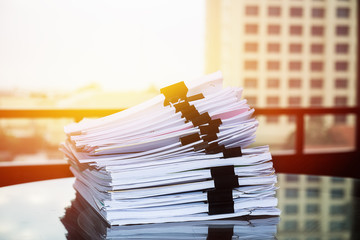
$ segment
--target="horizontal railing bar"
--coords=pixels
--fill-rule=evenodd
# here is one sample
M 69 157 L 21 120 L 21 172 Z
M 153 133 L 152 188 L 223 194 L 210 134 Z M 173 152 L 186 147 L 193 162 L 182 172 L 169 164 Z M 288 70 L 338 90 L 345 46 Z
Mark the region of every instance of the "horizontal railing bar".
M 125 109 L 2 109 L 0 112 L 0 118 L 73 118 L 94 117 L 100 117 L 108 115 L 124 110 Z
M 112 114 L 126 109 L 0 109 L 0 118 L 71 118 L 94 117 L 100 117 Z M 297 115 L 312 114 L 310 115 L 319 114 L 360 114 L 360 107 L 327 107 L 325 108 L 255 108 L 255 115 Z
M 319 114 L 359 114 L 360 110 L 360 108 L 358 107 L 330 107 L 316 108 L 310 107 L 308 108 L 255 108 L 255 114 L 258 115 L 277 115 L 281 114 L 286 115 L 297 115 L 312 114 L 310 115 Z

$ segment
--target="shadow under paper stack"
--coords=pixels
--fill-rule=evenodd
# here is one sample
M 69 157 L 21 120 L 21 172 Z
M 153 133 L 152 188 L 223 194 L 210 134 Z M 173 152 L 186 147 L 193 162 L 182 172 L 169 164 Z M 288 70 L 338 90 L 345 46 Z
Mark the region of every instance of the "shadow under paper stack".
M 273 167 L 268 147 L 245 148 L 254 142 L 258 121 L 251 117 L 255 109 L 250 109 L 245 99 L 241 100 L 242 88 L 222 88 L 222 77 L 219 71 L 194 81 L 186 83 L 180 82 L 159 90 L 162 94 L 146 102 L 118 113 L 94 120 L 85 120 L 65 126 L 65 132 L 68 138 L 61 148 L 71 164 L 71 170 L 76 177 L 74 188 L 101 217 L 111 225 L 121 225 L 155 223 L 212 220 L 249 215 L 253 216 L 264 215 L 279 215 L 280 211 L 276 208 L 277 202 L 275 195 L 277 179 Z

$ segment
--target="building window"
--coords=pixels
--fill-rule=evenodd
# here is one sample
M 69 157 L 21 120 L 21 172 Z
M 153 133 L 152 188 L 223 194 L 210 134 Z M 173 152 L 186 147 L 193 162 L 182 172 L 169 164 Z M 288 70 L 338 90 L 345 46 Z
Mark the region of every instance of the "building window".
M 319 231 L 320 229 L 320 225 L 318 220 L 306 220 L 305 225 L 305 230 L 308 231 Z
M 276 124 L 280 121 L 279 120 L 278 116 L 270 116 L 272 115 L 266 117 L 266 122 L 270 124 Z
M 340 199 L 344 198 L 345 194 L 345 193 L 344 189 L 332 189 L 331 192 L 331 199 Z
M 267 106 L 272 107 L 277 107 L 279 104 L 279 97 L 275 96 L 271 96 L 267 97 Z
M 245 27 L 245 33 L 248 34 L 257 34 L 258 32 L 258 25 L 254 24 L 246 24 Z
M 337 78 L 335 81 L 335 88 L 338 89 L 346 89 L 348 87 L 348 83 L 347 79 L 341 78 Z
M 289 52 L 292 53 L 301 53 L 302 51 L 302 44 L 290 44 L 289 47 Z
M 271 79 L 267 79 L 267 87 L 270 88 L 279 88 L 280 83 L 279 79 L 275 78 L 269 78 Z
M 258 6 L 246 6 L 245 13 L 247 16 L 257 16 L 258 14 Z
M 288 98 L 288 106 L 293 108 L 300 107 L 301 105 L 301 97 L 297 96 L 293 96 Z M 291 123 L 297 122 L 296 121 L 296 116 L 292 115 L 288 117 L 288 121 Z
M 343 107 L 347 106 L 347 97 L 343 96 L 336 96 L 334 100 L 334 105 L 337 107 Z M 347 118 L 347 116 L 343 114 L 338 114 L 334 116 L 334 123 L 337 124 L 346 124 Z
M 268 8 L 268 16 L 280 16 L 281 14 L 281 8 L 276 6 L 271 6 L 269 7 Z
M 310 182 L 320 182 L 320 177 L 319 176 L 309 175 L 307 177 L 307 181 Z
M 266 100 L 267 106 L 272 107 L 278 107 L 279 103 L 279 97 L 274 96 L 270 96 L 269 98 L 268 96 Z M 266 122 L 269 123 L 278 123 L 279 119 L 278 116 L 267 116 L 266 118 Z
M 332 184 L 333 183 L 344 183 L 345 181 L 345 179 L 340 177 L 331 177 Z
M 348 69 L 348 62 L 340 61 L 339 61 L 335 63 L 335 67 L 336 71 L 347 71 Z
M 287 220 L 286 222 L 285 220 L 284 227 L 284 231 L 296 231 L 298 228 L 298 222 L 295 220 Z
M 299 7 L 291 7 L 290 10 L 290 16 L 293 17 L 302 17 L 303 15 L 303 9 Z
M 320 190 L 317 188 L 310 188 L 306 189 L 306 196 L 309 198 L 318 198 L 320 195 Z
M 311 79 L 310 84 L 312 89 L 319 89 L 323 88 L 323 80 L 321 79 Z
M 301 97 L 297 96 L 292 96 L 288 98 L 288 106 L 293 108 L 300 107 L 301 105 Z M 294 122 L 296 121 L 296 117 L 294 116 L 289 116 L 288 121 L 290 122 Z
M 310 98 L 310 106 L 313 107 L 321 107 L 322 105 L 322 97 L 320 96 L 314 96 Z
M 336 53 L 345 54 L 343 53 L 348 53 L 349 47 L 349 45 L 347 44 L 336 44 L 335 49 Z
M 331 205 L 330 208 L 330 214 L 333 215 L 344 215 L 346 214 L 346 210 L 347 210 L 345 205 Z
M 329 228 L 331 232 L 342 232 L 347 229 L 346 227 L 346 223 L 343 221 L 331 221 L 330 224 Z
M 247 88 L 257 88 L 257 79 L 253 78 L 245 78 L 244 81 L 244 86 Z
M 290 35 L 302 35 L 302 26 L 297 25 L 294 25 L 290 26 Z
M 298 182 L 299 180 L 299 176 L 294 174 L 286 174 L 286 181 L 289 182 Z
M 315 54 L 319 54 L 323 53 L 324 46 L 322 45 L 324 44 L 312 44 L 311 47 L 311 53 Z
M 311 35 L 314 36 L 323 36 L 324 32 L 324 27 L 322 26 L 312 26 L 311 29 Z
M 290 61 L 289 64 L 289 70 L 292 71 L 300 71 L 302 68 L 302 62 L 298 61 Z
M 250 106 L 256 106 L 257 104 L 257 97 L 255 96 L 248 96 L 247 98 L 246 96 L 247 102 Z
M 326 11 L 322 8 L 312 8 L 312 17 L 315 18 L 324 18 L 325 12 Z
M 257 65 L 258 67 L 257 61 L 246 61 L 245 60 L 244 65 L 245 70 L 257 70 Z
M 272 35 L 276 35 L 280 34 L 280 25 L 268 25 L 268 34 Z
M 289 80 L 289 88 L 301 88 L 301 79 L 292 78 L 290 79 Z
M 285 190 L 285 194 L 286 198 L 298 198 L 298 189 L 296 188 L 286 188 Z
M 301 105 L 301 97 L 297 96 L 291 96 L 293 97 L 289 97 L 288 102 L 289 107 L 300 107 Z
M 347 106 L 347 97 L 345 96 L 337 96 L 336 98 L 335 96 L 334 102 L 335 106 L 342 107 Z
M 348 8 L 346 8 L 340 7 L 336 9 L 336 14 L 338 18 L 349 18 L 350 13 L 350 9 Z
M 319 212 L 319 205 L 315 204 L 307 204 L 306 207 L 306 213 L 314 214 Z
M 278 61 L 268 61 L 267 64 L 267 69 L 270 70 L 279 70 L 280 68 L 280 62 Z
M 245 43 L 244 48 L 245 52 L 257 52 L 258 50 L 258 44 L 256 43 Z
M 280 52 L 280 44 L 278 43 L 268 43 L 267 46 L 267 51 L 270 52 Z
M 288 204 L 289 205 L 285 205 L 285 213 L 288 214 L 297 214 L 298 212 L 298 207 L 297 205 L 293 205 L 292 203 L 292 205 Z
M 311 63 L 310 65 L 311 71 L 322 71 L 323 69 L 323 62 L 316 62 L 318 61 L 314 62 L 316 61 L 312 62 Z
M 348 26 L 340 25 L 338 26 L 336 26 L 336 35 L 339 36 L 348 36 L 349 34 L 349 28 Z

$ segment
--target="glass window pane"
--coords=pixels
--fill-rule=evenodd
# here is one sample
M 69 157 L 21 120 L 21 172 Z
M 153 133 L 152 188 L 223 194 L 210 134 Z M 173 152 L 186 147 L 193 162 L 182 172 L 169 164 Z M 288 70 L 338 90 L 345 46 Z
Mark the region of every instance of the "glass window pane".
M 306 207 L 306 213 L 311 214 L 319 213 L 320 209 L 319 205 L 317 204 L 307 204 Z
M 271 78 L 267 79 L 267 87 L 270 88 L 279 88 L 280 84 L 280 80 L 276 78 Z
M 258 14 L 258 6 L 246 6 L 245 10 L 245 14 L 248 16 L 257 16 Z
M 257 86 L 257 79 L 253 78 L 246 78 L 244 81 L 244 87 L 249 88 L 256 88 Z
M 268 25 L 268 34 L 271 35 L 279 35 L 281 31 L 281 26 L 279 25 Z
M 290 44 L 289 47 L 289 52 L 292 53 L 301 53 L 302 51 L 302 44 L 298 44 L 292 43 L 294 44 Z
M 257 70 L 257 66 L 258 67 L 257 61 L 249 60 L 250 61 L 246 61 L 245 60 L 244 65 L 245 70 Z
M 315 18 L 324 18 L 325 11 L 324 8 L 312 8 L 312 17 Z
M 257 34 L 258 32 L 258 25 L 256 24 L 246 24 L 245 27 L 245 33 L 248 34 Z
M 303 9 L 299 7 L 291 7 L 290 10 L 290 16 L 293 17 L 302 17 L 303 13 Z
M 290 35 L 302 35 L 302 26 L 297 25 L 294 25 L 290 26 Z
M 270 52 L 280 52 L 280 44 L 278 43 L 268 43 L 267 46 L 267 51 Z
M 348 18 L 350 14 L 350 9 L 345 7 L 338 7 L 336 10 L 337 17 L 340 18 Z
M 269 6 L 268 9 L 268 16 L 280 16 L 281 14 L 281 8 L 277 6 Z
M 352 114 L 327 114 L 323 115 L 310 115 L 306 116 L 305 123 L 305 152 L 311 153 L 324 152 L 333 152 L 352 151 L 355 146 L 355 116 Z M 341 102 L 344 100 L 339 100 L 337 101 Z
M 336 35 L 339 36 L 348 36 L 349 34 L 349 27 L 344 25 L 338 25 L 340 26 L 336 26 Z
M 257 52 L 258 50 L 258 43 L 246 43 L 245 42 L 244 47 L 245 52 Z
M 286 198 L 298 198 L 298 189 L 296 188 L 286 188 L 285 190 L 285 194 Z

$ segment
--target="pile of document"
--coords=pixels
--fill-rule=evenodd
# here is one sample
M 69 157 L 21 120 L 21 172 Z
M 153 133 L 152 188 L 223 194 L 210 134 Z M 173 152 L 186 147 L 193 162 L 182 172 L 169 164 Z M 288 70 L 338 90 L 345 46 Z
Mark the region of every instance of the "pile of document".
M 77 193 L 76 198 L 69 207 L 66 208 L 65 215 L 60 219 L 67 231 L 66 236 L 68 240 L 77 239 L 145 239 L 152 239 L 156 240 L 163 239 L 169 240 L 174 239 L 178 240 L 183 239 L 200 239 L 215 240 L 248 239 L 257 240 L 276 239 L 277 227 L 279 220 L 279 216 L 259 217 L 254 217 L 246 216 L 233 219 L 187 222 L 148 224 L 124 226 L 109 226 L 87 202 Z
M 279 215 L 275 193 L 277 180 L 271 160 L 271 155 L 267 146 L 247 148 L 254 140 L 258 122 L 252 116 L 254 111 L 241 96 L 242 88 L 223 88 L 221 72 L 217 72 L 191 82 L 179 82 L 161 89 L 159 95 L 141 104 L 117 113 L 98 119 L 85 119 L 78 123 L 74 123 L 64 127 L 67 138 L 61 149 L 69 160 L 71 170 L 76 178 L 73 188 L 111 225 L 120 225 L 154 223 L 210 220 L 249 215 Z

